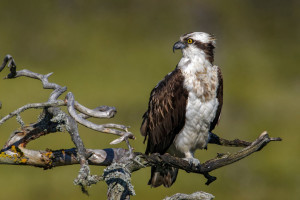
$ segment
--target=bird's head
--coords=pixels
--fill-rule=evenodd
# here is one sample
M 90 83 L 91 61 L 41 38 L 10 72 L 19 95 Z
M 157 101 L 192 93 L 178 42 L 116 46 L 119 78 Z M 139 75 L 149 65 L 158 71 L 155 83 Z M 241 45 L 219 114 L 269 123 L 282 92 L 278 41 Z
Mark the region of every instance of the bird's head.
M 202 55 L 212 63 L 213 63 L 214 57 L 214 50 L 216 42 L 216 39 L 211 35 L 207 33 L 201 32 L 191 32 L 193 33 L 188 33 L 181 36 L 179 41 L 174 44 L 173 48 L 173 52 L 175 52 L 175 50 L 181 49 L 184 56 L 191 57 L 200 56 Z

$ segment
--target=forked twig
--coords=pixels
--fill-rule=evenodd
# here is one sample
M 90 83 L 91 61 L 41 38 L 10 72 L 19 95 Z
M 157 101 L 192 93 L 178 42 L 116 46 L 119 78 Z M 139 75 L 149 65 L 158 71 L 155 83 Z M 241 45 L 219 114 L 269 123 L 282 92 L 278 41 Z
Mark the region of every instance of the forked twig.
M 215 170 L 238 161 L 262 149 L 271 141 L 281 141 L 281 138 L 270 138 L 267 132 L 263 132 L 254 142 L 249 142 L 237 139 L 233 140 L 229 140 L 218 137 L 215 133 L 210 133 L 210 138 L 209 143 L 224 146 L 239 147 L 243 147 L 241 150 L 234 153 L 218 154 L 217 157 L 203 163 L 200 167 L 192 165 L 186 161 L 180 158 L 174 157 L 168 154 L 161 155 L 157 154 L 146 155 L 138 152 L 133 152 L 133 148 L 130 144 L 128 139 L 135 139 L 134 135 L 128 131 L 128 126 L 110 123 L 99 125 L 86 120 L 91 117 L 102 118 L 112 118 L 116 113 L 115 107 L 102 106 L 92 109 L 87 108 L 76 101 L 73 94 L 69 91 L 64 100 L 57 99 L 68 89 L 55 83 L 51 83 L 47 80 L 52 73 L 43 75 L 26 70 L 17 71 L 15 62 L 11 55 L 7 55 L 4 59 L 3 63 L 0 67 L 0 72 L 4 69 L 6 65 L 10 68 L 10 72 L 5 78 L 10 79 L 22 76 L 37 79 L 41 81 L 44 89 L 53 89 L 47 102 L 27 104 L 8 114 L 0 120 L 0 126 L 9 119 L 15 116 L 21 125 L 20 129 L 13 132 L 0 152 L 0 164 L 21 165 L 33 166 L 48 169 L 60 166 L 76 164 L 80 164 L 80 169 L 77 177 L 74 181 L 75 184 L 81 186 L 83 192 L 87 193 L 86 187 L 99 181 L 104 180 L 109 186 L 108 199 L 129 199 L 131 195 L 135 194 L 133 187 L 131 184 L 130 174 L 142 168 L 154 166 L 170 166 L 190 172 L 201 174 L 207 179 L 207 185 L 216 180 L 216 177 L 211 176 L 209 173 Z M 80 137 L 77 127 L 78 123 L 96 131 L 120 136 L 109 144 L 117 144 L 124 141 L 126 142 L 128 149 L 117 148 L 99 149 L 86 149 Z M 29 142 L 49 133 L 60 132 L 65 130 L 68 131 L 76 148 L 55 150 L 32 150 L 25 148 Z M 29 125 L 24 124 L 20 114 L 28 109 L 42 109 L 43 111 L 37 122 Z M 200 192 L 189 195 L 183 194 L 177 194 L 167 198 L 168 200 L 179 199 L 194 199 L 192 198 L 213 199 L 212 195 Z M 94 175 L 90 175 L 89 165 L 109 166 L 102 176 Z M 68 113 L 63 112 L 59 107 L 66 106 L 68 110 Z
M 42 83 L 44 89 L 51 89 L 53 90 L 47 102 L 41 103 L 34 103 L 23 106 L 4 117 L 0 121 L 0 125 L 12 117 L 17 116 L 17 121 L 21 123 L 21 131 L 17 131 L 12 134 L 2 150 L 3 156 L 12 155 L 19 157 L 26 154 L 23 153 L 19 155 L 18 152 L 34 152 L 34 155 L 38 155 L 36 152 L 25 149 L 25 147 L 29 142 L 47 134 L 65 130 L 68 131 L 76 148 L 76 158 L 81 166 L 77 179 L 73 182 L 81 186 L 83 191 L 86 192 L 85 187 L 91 184 L 94 180 L 90 174 L 87 159 L 92 155 L 86 151 L 86 150 L 78 132 L 77 123 L 79 123 L 91 129 L 105 133 L 114 134 L 122 137 L 113 141 L 113 144 L 124 141 L 128 138 L 134 139 L 134 135 L 127 131 L 127 126 L 115 124 L 105 124 L 99 125 L 91 122 L 85 119 L 90 117 L 105 118 L 111 118 L 116 114 L 116 110 L 114 107 L 102 106 L 95 109 L 94 110 L 87 108 L 74 100 L 73 93 L 69 92 L 64 100 L 57 99 L 67 90 L 67 87 L 63 87 L 55 83 L 48 82 L 48 78 L 54 73 L 51 73 L 44 75 L 26 70 L 26 69 L 18 71 L 16 69 L 16 64 L 12 56 L 8 55 L 4 58 L 3 64 L 0 67 L 0 72 L 4 69 L 6 65 L 10 68 L 10 73 L 4 79 L 11 79 L 23 76 L 40 80 Z M 22 120 L 20 114 L 26 110 L 33 108 L 43 108 L 43 113 L 39 121 L 32 125 L 26 126 Z M 34 163 L 32 159 L 23 158 L 20 160 L 17 159 L 15 163 Z M 70 115 L 66 114 L 59 107 L 62 106 L 67 106 Z M 44 168 L 51 167 L 48 162 Z M 46 157 L 43 155 L 39 155 L 39 157 Z M 79 111 L 81 113 L 77 113 L 75 110 Z M 10 163 L 12 162 L 8 159 Z

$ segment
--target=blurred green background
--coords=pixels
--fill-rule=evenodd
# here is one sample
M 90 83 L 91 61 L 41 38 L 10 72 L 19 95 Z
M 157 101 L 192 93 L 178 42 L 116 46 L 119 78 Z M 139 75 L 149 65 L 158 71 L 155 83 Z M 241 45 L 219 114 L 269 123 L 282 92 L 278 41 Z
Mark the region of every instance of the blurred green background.
M 181 56 L 180 52 L 172 53 L 172 47 L 181 34 L 193 31 L 201 31 L 215 34 L 218 40 L 214 63 L 221 67 L 224 78 L 224 103 L 221 121 L 214 133 L 229 139 L 238 138 L 251 141 L 256 138 L 266 129 L 272 137 L 283 137 L 283 142 L 269 144 L 264 150 L 236 163 L 217 170 L 211 173 L 219 179 L 207 187 L 203 176 L 180 171 L 177 181 L 171 188 L 151 188 L 146 185 L 151 172 L 149 168 L 133 173 L 132 179 L 137 195 L 131 199 L 160 199 L 178 192 L 191 193 L 201 190 L 211 193 L 218 199 L 231 200 L 299 199 L 300 195 L 300 144 L 299 124 L 300 72 L 299 30 L 300 8 L 299 1 L 294 0 L 284 1 L 279 0 L 267 1 L 252 0 L 208 1 L 180 0 L 150 1 L 65 1 L 52 0 L 42 1 L 1 1 L 0 10 L 0 60 L 7 54 L 13 55 L 19 70 L 24 68 L 43 74 L 54 72 L 49 80 L 69 88 L 79 102 L 91 108 L 101 105 L 115 106 L 119 113 L 111 120 L 92 120 L 98 123 L 112 122 L 131 126 L 131 130 L 138 138 L 131 143 L 137 151 L 143 152 L 145 148 L 139 129 L 142 114 L 146 111 L 150 91 L 167 73 L 173 70 Z M 46 171 L 31 167 L 9 166 L 1 165 L 0 170 L 0 199 L 105 199 L 107 186 L 102 182 L 90 187 L 90 197 L 83 195 L 79 188 L 72 183 L 79 169 L 79 165 L 73 166 L 61 167 Z M 0 114 L 1 118 L 20 106 L 29 103 L 46 101 L 51 91 L 43 90 L 39 81 L 27 78 L 19 78 L 12 80 L 0 80 L 0 100 L 3 104 Z M 29 144 L 28 148 L 37 149 L 53 149 L 74 147 L 67 133 L 58 133 L 43 137 Z M 113 146 L 108 145 L 116 136 L 98 133 L 80 126 L 81 136 L 87 148 L 125 147 L 124 144 Z M 208 151 L 198 151 L 197 156 L 202 162 L 215 156 L 217 152 L 237 151 L 237 149 L 209 145 Z M 10 134 L 18 125 L 15 120 L 11 120 L 0 127 L 0 141 L 4 144 Z M 34 122 L 37 118 L 39 110 L 32 110 L 22 115 L 26 123 Z M 93 174 L 101 174 L 104 167 L 92 167 Z M 6 68 L 0 76 L 4 77 L 8 72 Z

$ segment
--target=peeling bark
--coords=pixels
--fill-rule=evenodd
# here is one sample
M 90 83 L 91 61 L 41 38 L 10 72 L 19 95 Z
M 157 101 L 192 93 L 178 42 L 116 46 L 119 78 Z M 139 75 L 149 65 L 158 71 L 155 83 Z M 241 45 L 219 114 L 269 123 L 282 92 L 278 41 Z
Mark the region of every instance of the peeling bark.
M 80 169 L 77 177 L 74 181 L 74 184 L 79 185 L 84 193 L 87 193 L 87 187 L 100 181 L 105 181 L 108 186 L 108 191 L 107 195 L 109 200 L 118 200 L 129 199 L 135 192 L 131 183 L 131 173 L 146 167 L 157 166 L 170 166 L 190 172 L 194 173 L 201 174 L 207 179 L 206 185 L 208 185 L 217 179 L 209 174 L 209 172 L 238 161 L 256 152 L 262 150 L 270 141 L 281 141 L 281 138 L 270 138 L 267 132 L 263 132 L 255 141 L 249 142 L 237 139 L 233 140 L 229 140 L 218 137 L 215 133 L 210 133 L 210 139 L 209 143 L 225 146 L 238 147 L 244 148 L 234 153 L 218 154 L 217 157 L 205 162 L 199 167 L 190 164 L 185 160 L 165 154 L 164 155 L 156 154 L 146 155 L 139 152 L 134 152 L 129 142 L 129 139 L 135 139 L 134 135 L 128 131 L 128 126 L 113 124 L 103 124 L 99 125 L 86 120 L 91 117 L 104 118 L 111 118 L 115 116 L 116 110 L 114 107 L 100 106 L 94 109 L 87 108 L 76 101 L 73 94 L 69 91 L 64 100 L 57 99 L 68 89 L 55 83 L 49 83 L 48 78 L 52 73 L 43 75 L 26 70 L 17 71 L 15 62 L 11 55 L 7 55 L 4 59 L 3 63 L 0 67 L 0 72 L 4 69 L 6 65 L 10 68 L 10 72 L 5 78 L 10 79 L 22 76 L 37 79 L 41 81 L 44 89 L 53 89 L 47 102 L 28 104 L 10 113 L 6 116 L 0 119 L 0 126 L 15 116 L 21 127 L 12 133 L 0 151 L 0 164 L 15 165 L 24 165 L 37 167 L 48 169 L 56 167 L 76 164 L 80 164 Z M 78 123 L 97 131 L 110 134 L 119 135 L 118 139 L 113 140 L 110 144 L 116 144 L 125 141 L 127 145 L 128 149 L 117 148 L 95 149 L 86 149 L 81 139 L 77 127 Z M 62 132 L 67 131 L 70 135 L 75 147 L 70 149 L 50 150 L 32 150 L 25 148 L 28 143 L 50 133 Z M 43 110 L 37 122 L 26 126 L 21 117 L 21 113 L 31 108 Z M 213 195 L 203 192 L 197 192 L 189 195 L 185 194 L 176 194 L 171 197 L 168 197 L 164 200 L 195 199 L 214 199 Z M 107 166 L 102 175 L 90 175 L 89 165 Z M 68 113 L 63 112 L 59 107 L 66 106 L 68 109 Z

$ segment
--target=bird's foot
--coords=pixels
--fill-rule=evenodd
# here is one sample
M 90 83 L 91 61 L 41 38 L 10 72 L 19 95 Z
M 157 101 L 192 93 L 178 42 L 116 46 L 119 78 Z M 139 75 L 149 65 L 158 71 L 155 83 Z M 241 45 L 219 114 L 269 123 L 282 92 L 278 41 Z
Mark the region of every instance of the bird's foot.
M 184 158 L 184 160 L 188 161 L 190 165 L 190 167 L 194 166 L 197 168 L 195 169 L 200 169 L 200 165 L 201 167 L 200 162 L 198 159 L 192 157 L 190 158 Z

